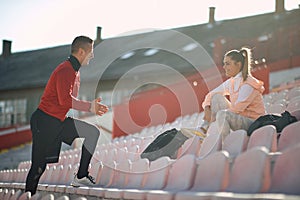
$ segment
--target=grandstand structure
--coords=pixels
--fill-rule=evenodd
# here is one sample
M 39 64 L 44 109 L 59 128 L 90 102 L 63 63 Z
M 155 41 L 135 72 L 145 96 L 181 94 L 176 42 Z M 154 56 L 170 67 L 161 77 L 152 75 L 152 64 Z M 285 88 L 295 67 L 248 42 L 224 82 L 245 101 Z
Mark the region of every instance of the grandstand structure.
M 151 86 L 143 88 L 131 99 L 132 107 L 147 115 L 152 103 L 143 99 L 163 100 L 166 106 L 167 121 L 162 121 L 157 114 L 151 124 L 140 114 L 132 110 L 131 116 L 144 126 L 135 129 L 130 127 L 123 132 L 121 127 L 112 120 L 111 130 L 107 130 L 113 137 L 98 145 L 92 160 L 89 171 L 96 180 L 96 186 L 75 188 L 70 185 L 78 165 L 81 153 L 79 148 L 73 148 L 61 151 L 59 163 L 49 164 L 39 183 L 37 194 L 24 193 L 26 177 L 31 164 L 30 159 L 19 162 L 15 168 L 0 169 L 0 200 L 27 199 L 89 199 L 172 199 L 176 200 L 201 199 L 300 199 L 300 121 L 288 125 L 278 134 L 275 127 L 270 125 L 259 128 L 249 137 L 244 130 L 233 131 L 226 137 L 223 145 L 215 124 L 211 125 L 205 138 L 195 136 L 187 140 L 178 150 L 174 158 L 164 157 L 151 161 L 140 158 L 140 154 L 160 133 L 173 128 L 196 128 L 202 121 L 203 113 L 201 109 L 194 110 L 192 106 L 185 112 L 176 112 L 178 104 L 174 103 L 173 107 L 167 108 L 170 103 L 168 94 L 163 88 Z M 81 85 L 86 93 L 81 94 L 83 99 L 92 98 L 95 93 L 92 88 L 96 85 L 97 95 L 105 95 L 109 99 L 112 95 L 112 88 L 123 74 L 131 70 L 132 66 L 143 65 L 155 61 L 168 66 L 183 74 L 199 95 L 196 100 L 199 106 L 209 88 L 206 87 L 203 77 L 211 78 L 216 71 L 221 74 L 220 82 L 224 78 L 220 69 L 222 57 L 227 50 L 240 47 L 245 44 L 255 47 L 256 70 L 254 75 L 265 82 L 267 89 L 263 96 L 267 113 L 279 115 L 286 110 L 300 120 L 300 78 L 299 74 L 300 60 L 300 9 L 285 12 L 283 0 L 276 0 L 276 11 L 271 13 L 218 22 L 214 20 L 214 9 L 210 8 L 210 18 L 208 23 L 204 24 L 173 29 L 170 36 L 168 30 L 164 30 L 103 40 L 101 36 L 101 28 L 97 27 L 97 34 L 94 64 L 82 73 L 82 79 L 88 80 Z M 31 133 L 28 124 L 29 116 L 37 104 L 50 73 L 57 64 L 68 56 L 69 45 L 26 52 L 10 53 L 10 41 L 4 41 L 3 50 L 0 60 L 0 106 L 7 105 L 21 108 L 18 112 L 10 112 L 5 117 L 5 123 L 1 120 L 0 137 L 1 149 L 6 149 L 30 141 Z M 212 61 L 208 60 L 193 63 L 200 67 L 200 77 L 190 63 L 166 51 L 154 51 L 150 44 L 154 41 L 158 43 L 167 43 L 174 40 L 174 33 L 184 34 L 200 44 L 212 59 L 215 68 L 210 72 Z M 131 88 L 130 81 L 137 79 L 163 78 L 170 80 L 174 78 L 160 71 L 151 72 L 150 68 L 142 70 L 137 76 L 127 78 L 117 101 L 112 104 L 114 115 L 122 113 L 123 105 L 128 105 L 126 87 Z M 194 53 L 194 43 L 183 43 L 179 51 L 185 56 L 200 56 Z M 22 77 L 17 81 L 12 80 L 14 70 L 20 70 Z M 91 72 L 98 68 L 102 69 L 101 85 L 98 86 L 99 74 Z M 277 73 L 277 82 L 270 84 L 270 73 Z M 131 45 L 139 45 L 138 43 L 146 44 L 147 48 L 136 48 L 133 52 Z M 282 70 L 293 75 L 292 80 L 281 74 Z M 29 67 L 33 70 L 32 75 L 21 70 Z M 116 59 L 111 60 L 111 54 L 117 54 Z M 122 46 L 124 51 L 114 52 Z M 82 113 L 76 113 L 81 117 L 87 117 Z M 48 64 L 43 68 L 39 67 L 44 63 Z M 144 106 L 146 110 L 141 110 L 139 106 Z M 210 79 L 215 85 L 219 82 Z M 238 27 L 233 30 L 226 27 Z M 175 82 L 172 86 L 180 86 Z M 105 67 L 110 61 L 110 67 Z M 15 99 L 12 104 L 10 99 Z
M 144 128 L 141 132 L 116 138 L 105 144 L 98 145 L 90 166 L 90 172 L 96 179 L 96 185 L 92 187 L 83 187 L 75 188 L 69 185 L 73 178 L 75 169 L 78 165 L 80 152 L 78 148 L 62 151 L 58 163 L 48 165 L 46 170 L 41 178 L 37 193 L 33 196 L 29 193 L 24 193 L 26 175 L 30 167 L 30 161 L 20 162 L 17 169 L 0 170 L 0 199 L 112 199 L 247 199 L 300 199 L 300 137 L 299 133 L 300 121 L 287 125 L 279 134 L 273 125 L 264 126 L 254 131 L 249 138 L 244 130 L 233 131 L 226 137 L 222 148 L 220 135 L 215 126 L 211 125 L 205 139 L 195 136 L 187 140 L 178 150 L 176 158 L 161 157 L 151 162 L 147 159 L 141 159 L 139 154 L 162 132 L 171 128 L 196 127 L 204 112 L 179 117 L 171 123 Z M 268 113 L 279 114 L 286 110 L 300 120 L 300 83 L 298 79 L 281 86 L 282 90 L 264 95 L 264 100 Z

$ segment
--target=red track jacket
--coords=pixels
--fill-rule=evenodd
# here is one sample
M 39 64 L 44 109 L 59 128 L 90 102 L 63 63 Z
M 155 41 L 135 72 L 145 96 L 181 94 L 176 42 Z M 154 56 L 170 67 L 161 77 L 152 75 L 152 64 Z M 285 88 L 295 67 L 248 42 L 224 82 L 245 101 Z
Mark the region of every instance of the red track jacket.
M 63 121 L 66 117 L 66 115 L 70 108 L 73 108 L 77 110 L 89 112 L 91 104 L 90 102 L 80 100 L 76 98 L 78 94 L 80 85 L 80 72 L 78 71 L 80 67 L 80 63 L 75 57 L 71 55 L 68 60 L 67 60 L 62 63 L 53 71 L 47 84 L 38 108 L 44 112 Z

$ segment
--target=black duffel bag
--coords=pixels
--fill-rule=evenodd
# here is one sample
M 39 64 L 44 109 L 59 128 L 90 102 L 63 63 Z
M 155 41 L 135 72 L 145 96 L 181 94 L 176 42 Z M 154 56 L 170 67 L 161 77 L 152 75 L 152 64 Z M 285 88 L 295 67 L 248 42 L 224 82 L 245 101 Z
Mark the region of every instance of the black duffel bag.
M 297 121 L 297 119 L 296 117 L 291 115 L 288 111 L 286 111 L 282 113 L 281 116 L 270 114 L 264 115 L 258 118 L 252 123 L 247 131 L 247 135 L 249 136 L 257 129 L 263 126 L 270 125 L 274 125 L 276 128 L 277 133 L 280 133 L 284 127 L 285 127 L 288 125 Z
M 158 136 L 153 142 L 149 144 L 145 150 L 141 153 L 140 157 L 142 158 L 146 158 L 150 161 L 152 161 L 164 156 L 167 156 L 173 159 L 175 159 L 177 155 L 177 151 L 188 138 L 179 131 L 177 129 L 173 128 L 174 129 L 168 130 Z

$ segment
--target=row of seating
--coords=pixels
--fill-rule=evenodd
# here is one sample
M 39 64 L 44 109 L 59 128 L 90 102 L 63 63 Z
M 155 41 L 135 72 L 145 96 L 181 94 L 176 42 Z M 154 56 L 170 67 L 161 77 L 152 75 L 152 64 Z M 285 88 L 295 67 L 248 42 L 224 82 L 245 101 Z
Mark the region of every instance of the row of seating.
M 264 101 L 267 112 L 273 114 L 279 114 L 285 111 L 286 110 L 290 112 L 292 112 L 299 109 L 300 105 L 300 87 L 296 87 L 290 90 L 284 90 L 279 92 L 275 92 L 265 95 L 264 96 Z
M 263 146 L 276 155 L 291 146 L 300 143 L 300 135 L 296 133 L 300 126 L 300 121 L 289 125 L 283 129 L 283 130 L 278 141 L 278 135 L 274 126 L 270 125 L 262 127 L 254 131 L 250 138 L 247 135 L 246 131 L 242 130 L 233 131 L 226 138 L 223 145 L 223 149 L 229 152 L 230 157 L 235 157 L 246 150 L 258 146 Z M 207 137 L 203 141 L 198 137 L 189 138 L 178 151 L 177 158 L 179 158 L 184 155 L 191 154 L 195 155 L 196 157 L 203 158 L 212 153 L 222 149 L 222 143 L 220 135 L 217 133 L 209 133 Z M 76 171 L 79 161 L 79 156 L 76 154 L 73 156 L 77 159 L 73 159 L 72 155 L 69 155 L 70 160 L 61 159 L 58 164 L 51 164 L 47 166 L 46 171 L 41 178 L 40 183 L 68 184 L 73 177 L 73 171 Z M 138 152 L 132 154 L 125 152 L 124 148 L 118 151 L 117 149 L 112 149 L 109 155 L 107 150 L 102 152 L 102 155 L 106 154 L 106 157 L 95 154 L 93 158 L 92 165 L 99 165 L 99 163 L 106 165 L 111 165 L 112 162 L 121 163 L 129 160 L 133 163 L 140 160 Z M 2 182 L 15 182 L 24 183 L 30 165 L 23 165 L 23 169 L 20 165 L 18 169 L 0 171 L 0 175 Z M 137 156 L 133 159 L 130 159 L 129 155 Z
M 199 122 L 203 113 L 194 113 L 196 114 L 179 117 L 173 122 L 144 129 L 139 133 L 112 140 L 112 142 L 107 144 L 98 146 L 94 155 L 90 170 L 92 175 L 96 177 L 97 186 L 93 188 L 75 188 L 67 186 L 71 181 L 77 168 L 81 151 L 78 149 L 69 150 L 61 153 L 61 158 L 58 164 L 48 165 L 46 171 L 42 177 L 38 188 L 40 192 L 44 191 L 52 193 L 63 193 L 68 195 L 99 196 L 110 198 L 118 197 L 119 193 L 125 196 L 126 192 L 120 192 L 120 189 L 134 188 L 134 194 L 141 194 L 138 199 L 148 197 L 148 199 L 159 197 L 158 191 L 150 193 L 146 192 L 147 196 L 142 192 L 145 188 L 145 182 L 147 179 L 152 180 L 153 188 L 161 186 L 163 193 L 168 193 L 169 189 L 173 187 L 171 183 L 168 184 L 170 175 L 173 168 L 182 159 L 188 157 L 193 157 L 196 164 L 190 166 L 197 168 L 199 162 L 208 158 L 217 153 L 225 153 L 229 160 L 230 169 L 227 181 L 227 186 L 219 191 L 227 191 L 226 195 L 236 195 L 236 192 L 243 192 L 242 189 L 232 190 L 230 184 L 232 184 L 232 176 L 236 163 L 241 156 L 264 146 L 268 159 L 267 168 L 274 178 L 267 180 L 271 183 L 265 185 L 263 190 L 256 192 L 280 192 L 286 194 L 298 194 L 295 188 L 288 186 L 284 190 L 278 191 L 274 190 L 276 180 L 284 179 L 289 185 L 293 184 L 298 185 L 299 163 L 296 158 L 292 160 L 291 158 L 285 160 L 288 165 L 292 165 L 295 169 L 288 170 L 285 174 L 286 180 L 283 177 L 275 178 L 276 172 L 281 170 L 287 166 L 278 164 L 280 159 L 288 152 L 300 143 L 300 139 L 297 130 L 300 126 L 299 122 L 291 124 L 282 131 L 278 141 L 278 134 L 273 126 L 266 126 L 256 130 L 250 137 L 246 137 L 246 132 L 241 130 L 231 132 L 225 140 L 223 145 L 214 123 L 210 128 L 208 132 L 208 136 L 203 141 L 197 137 L 189 138 L 179 150 L 177 156 L 177 160 L 172 160 L 168 158 L 162 158 L 150 163 L 148 160 L 140 159 L 139 155 L 146 146 L 160 133 L 171 128 L 192 127 L 197 127 L 195 121 Z M 18 169 L 0 171 L 0 182 L 4 182 L 0 188 L 5 188 L 24 189 L 24 184 L 27 173 L 30 166 L 30 161 L 20 162 Z M 299 88 L 293 88 L 292 90 L 271 94 L 268 97 L 264 96 L 264 99 L 270 99 L 270 103 L 274 103 L 278 102 L 285 103 L 286 108 L 293 102 L 298 102 L 299 94 Z M 203 193 L 199 188 L 194 191 L 191 189 L 197 184 L 192 181 L 190 188 L 182 189 L 186 192 L 194 192 L 189 196 L 185 196 L 185 199 L 200 197 Z M 167 176 L 160 175 L 156 180 L 147 177 L 154 177 L 155 171 L 166 170 Z M 290 112 L 299 119 L 300 113 L 299 107 L 297 107 Z M 175 188 L 177 194 L 170 197 L 180 198 L 184 192 Z M 138 166 L 144 166 L 150 171 L 144 170 L 138 170 Z M 187 165 L 182 168 L 182 171 L 189 171 Z M 247 180 L 243 180 L 239 185 L 247 184 Z M 154 170 L 152 166 L 161 166 L 161 168 Z M 159 163 L 161 162 L 168 166 L 163 168 Z M 205 185 L 210 188 L 214 188 L 216 185 Z M 207 196 L 218 196 L 219 194 L 214 193 Z M 163 180 L 164 186 L 158 182 Z M 179 184 L 185 184 L 180 179 Z M 222 145 L 225 152 L 221 151 Z M 174 177 L 171 182 L 176 182 Z M 293 191 L 288 193 L 288 188 Z M 183 174 L 179 177 L 185 177 Z M 253 153 L 258 155 L 261 153 Z
M 227 151 L 218 151 L 206 157 L 201 159 L 192 154 L 188 154 L 181 157 L 176 161 L 166 157 L 160 158 L 150 163 L 147 159 L 142 159 L 135 163 L 125 162 L 112 168 L 109 166 L 98 166 L 97 186 L 92 188 L 86 187 L 75 188 L 63 185 L 48 185 L 44 187 L 40 184 L 38 189 L 42 191 L 81 195 L 86 197 L 93 196 L 98 198 L 127 199 L 198 199 L 204 196 L 207 200 L 213 197 L 221 191 L 234 196 L 235 193 L 245 193 L 249 195 L 259 193 L 276 193 L 294 195 L 300 195 L 300 176 L 299 172 L 300 160 L 300 144 L 288 148 L 277 157 L 273 167 L 271 167 L 271 161 L 268 149 L 264 147 L 256 147 L 244 152 L 240 154 L 232 161 Z
M 4 188 L 6 189 L 0 189 L 0 199 L 3 200 L 44 200 L 55 200 L 53 199 L 60 200 L 68 200 L 70 199 L 69 196 L 60 194 L 53 194 L 51 193 L 47 194 L 37 193 L 34 195 L 32 197 L 30 192 L 23 193 L 23 191 L 19 189 L 15 190 L 16 189 L 10 189 Z M 78 200 L 87 200 L 87 198 L 79 195 L 75 196 L 76 197 L 71 199 Z
M 282 132 L 277 146 L 277 135 L 275 127 L 271 125 L 262 127 L 253 132 L 252 136 L 249 139 L 245 131 L 241 130 L 231 132 L 224 142 L 223 150 L 226 150 L 231 158 L 235 158 L 243 152 L 257 146 L 263 146 L 275 155 L 281 154 L 285 150 L 300 143 L 300 136 L 296 132 L 299 127 L 300 129 L 300 121 L 287 126 Z M 219 134 L 210 133 L 203 142 L 198 137 L 190 138 L 182 147 L 178 157 L 179 158 L 185 155 L 191 154 L 200 159 L 204 158 L 213 153 L 221 150 L 221 140 Z M 72 181 L 79 159 L 76 164 L 71 163 L 64 165 L 58 165 L 52 164 L 47 166 L 47 168 L 40 181 L 40 189 L 48 188 L 48 184 L 55 184 L 68 185 Z M 91 174 L 98 178 L 96 179 L 100 186 L 104 186 L 109 185 L 110 181 L 112 181 L 110 177 L 114 170 L 118 170 L 119 164 L 128 161 L 121 159 L 117 160 L 111 159 L 112 160 L 94 162 L 91 167 Z M 4 182 L 10 182 L 22 183 L 20 187 L 23 188 L 28 169 L 18 169 L 16 170 L 8 170 L 0 172 L 0 179 Z M 138 160 L 128 162 L 127 170 L 132 169 L 132 165 L 137 165 L 145 159 L 136 159 Z M 100 176 L 98 172 L 103 170 L 106 171 L 106 176 Z

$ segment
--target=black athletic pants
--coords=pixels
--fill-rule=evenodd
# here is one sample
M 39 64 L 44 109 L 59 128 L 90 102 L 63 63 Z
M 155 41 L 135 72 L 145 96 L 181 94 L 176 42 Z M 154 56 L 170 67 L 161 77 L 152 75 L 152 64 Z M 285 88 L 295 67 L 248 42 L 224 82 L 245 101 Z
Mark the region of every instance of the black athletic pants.
M 56 118 L 49 115 L 38 109 L 32 114 L 30 122 L 32 134 L 32 159 L 31 167 L 27 176 L 26 183 L 25 191 L 30 191 L 32 195 L 36 193 L 36 191 L 40 177 L 44 172 L 46 168 L 47 163 L 54 162 L 58 162 L 59 152 L 60 152 L 61 142 L 71 145 L 75 138 L 84 138 L 83 146 L 82 147 L 80 163 L 77 175 L 80 178 L 88 175 L 88 169 L 90 161 L 95 150 L 100 133 L 98 128 L 86 122 L 71 118 L 66 118 L 63 122 Z

